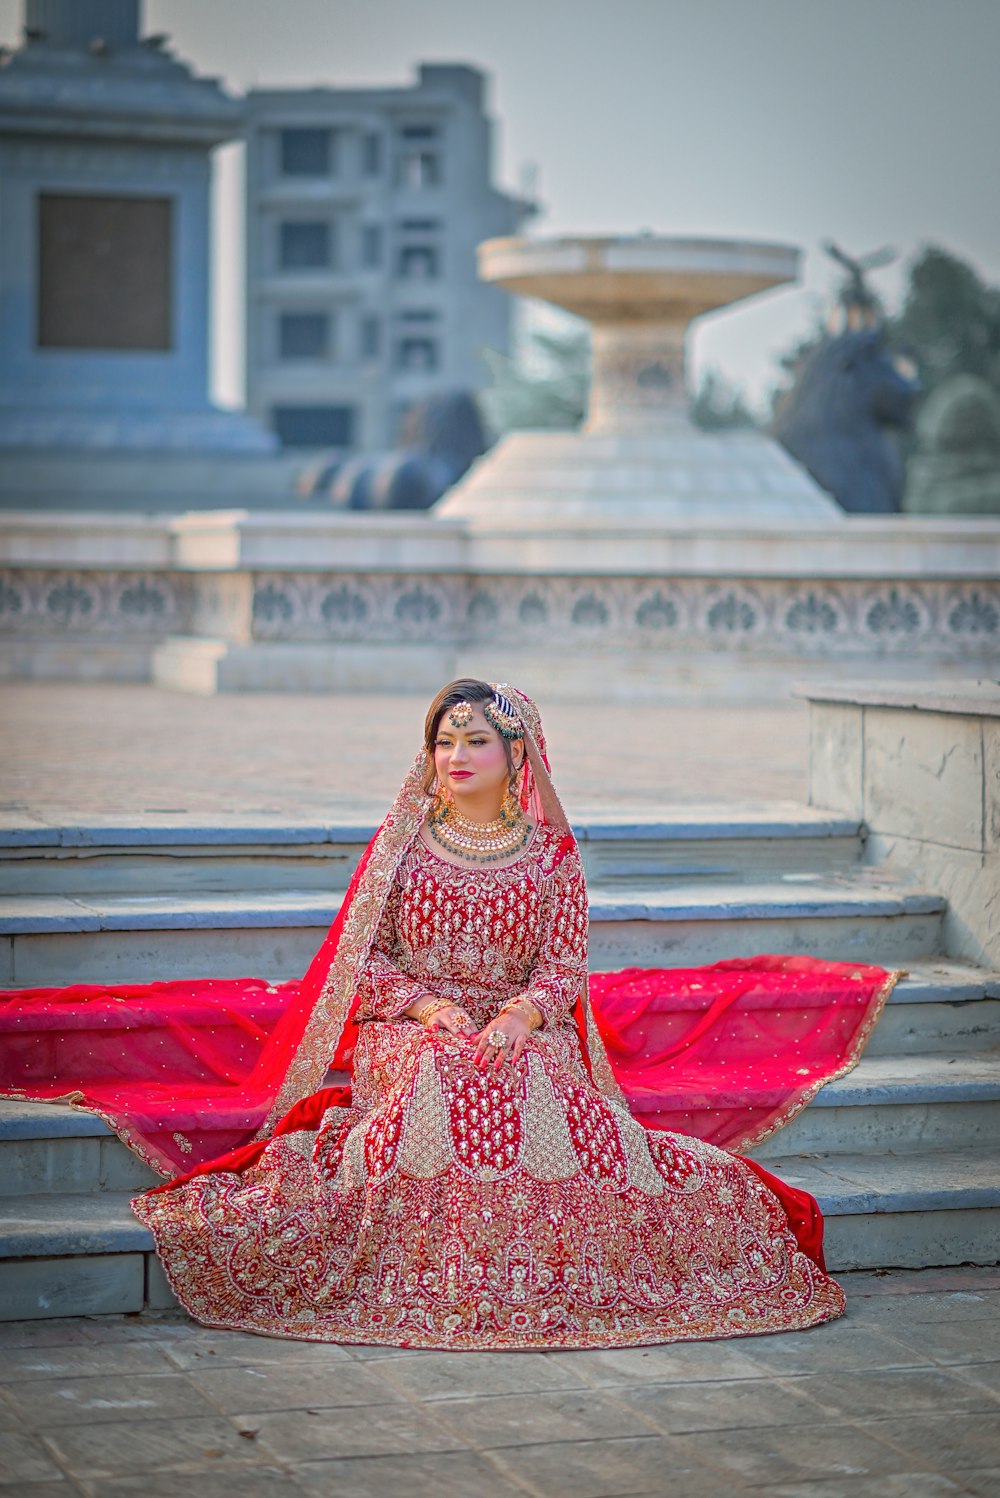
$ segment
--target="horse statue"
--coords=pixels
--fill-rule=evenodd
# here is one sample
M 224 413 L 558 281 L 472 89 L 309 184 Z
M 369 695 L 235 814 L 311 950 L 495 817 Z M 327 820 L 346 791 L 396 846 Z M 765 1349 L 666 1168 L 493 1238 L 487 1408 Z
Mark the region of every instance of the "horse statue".
M 913 370 L 889 349 L 881 324 L 878 299 L 865 283 L 865 272 L 894 258 L 888 249 L 857 259 L 829 244 L 826 251 L 849 272 L 839 294 L 839 330 L 824 338 L 803 360 L 790 392 L 779 402 L 772 428 L 773 435 L 845 511 L 859 513 L 890 513 L 900 510 L 904 488 L 904 464 L 894 436 L 909 429 L 920 386 Z
M 475 400 L 466 391 L 432 395 L 413 407 L 404 421 L 398 450 L 327 460 L 302 478 L 298 491 L 309 500 L 325 500 L 333 507 L 352 510 L 427 510 L 464 475 L 474 460 L 486 451 L 488 442 Z

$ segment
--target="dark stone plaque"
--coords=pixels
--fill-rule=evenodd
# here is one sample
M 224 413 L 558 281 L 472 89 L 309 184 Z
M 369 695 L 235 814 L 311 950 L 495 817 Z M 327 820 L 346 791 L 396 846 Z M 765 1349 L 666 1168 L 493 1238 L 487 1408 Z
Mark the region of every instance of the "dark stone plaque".
M 171 248 L 172 204 L 168 197 L 73 195 L 41 193 L 38 202 L 38 343 L 40 347 L 82 349 L 167 351 L 171 348 L 172 258 Z

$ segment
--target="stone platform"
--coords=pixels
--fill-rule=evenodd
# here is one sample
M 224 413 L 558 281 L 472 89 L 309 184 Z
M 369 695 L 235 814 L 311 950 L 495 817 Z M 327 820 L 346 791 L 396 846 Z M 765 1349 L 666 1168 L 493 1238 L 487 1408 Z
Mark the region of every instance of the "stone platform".
M 10 1324 L 0 1328 L 0 1458 L 13 1491 L 41 1498 L 140 1494 L 164 1498 L 189 1490 L 204 1498 L 389 1497 L 403 1491 L 415 1498 L 621 1498 L 751 1498 L 995 1498 L 1000 1489 L 1000 1270 L 961 1269 L 845 1275 L 848 1315 L 837 1324 L 782 1335 L 614 1352 L 444 1354 L 303 1344 L 200 1329 L 179 1313 Z
M 55 825 L 140 818 L 148 828 L 182 829 L 205 818 L 260 826 L 261 820 L 325 822 L 330 819 L 382 818 L 421 742 L 424 712 L 441 678 L 426 691 L 380 695 L 251 693 L 204 698 L 137 684 L 0 683 L 0 812 L 7 825 L 25 826 L 25 818 Z M 663 804 L 746 808 L 755 802 L 803 802 L 807 796 L 808 708 L 801 701 L 770 709 L 549 702 L 544 679 L 537 686 L 556 782 L 571 814 L 622 817 L 638 810 L 644 817 Z

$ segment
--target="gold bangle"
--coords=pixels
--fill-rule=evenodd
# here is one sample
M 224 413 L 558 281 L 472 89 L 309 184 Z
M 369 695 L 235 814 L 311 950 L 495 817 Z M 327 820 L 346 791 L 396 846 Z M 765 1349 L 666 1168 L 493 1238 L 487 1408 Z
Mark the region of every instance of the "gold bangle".
M 419 1023 L 426 1026 L 433 1015 L 444 1009 L 452 1006 L 452 1000 L 438 997 L 433 999 L 422 1008 L 415 1017 Z
M 498 1018 L 505 1013 L 527 1006 L 529 1013 L 523 1015 L 533 1033 L 544 1025 L 544 1015 L 537 1005 L 530 999 L 523 995 L 507 1001 L 498 1012 Z

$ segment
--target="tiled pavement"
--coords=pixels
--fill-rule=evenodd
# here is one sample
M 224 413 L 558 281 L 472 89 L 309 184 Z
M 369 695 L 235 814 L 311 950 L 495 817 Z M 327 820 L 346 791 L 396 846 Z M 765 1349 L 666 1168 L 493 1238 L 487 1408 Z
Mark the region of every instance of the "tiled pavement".
M 357 812 L 378 820 L 393 797 L 420 743 L 426 696 L 350 696 L 240 693 L 205 699 L 142 685 L 1 683 L 0 688 L 0 817 L 10 826 L 27 810 L 70 825 L 112 815 L 177 819 L 237 813 L 243 816 L 330 817 Z M 771 708 L 680 707 L 643 704 L 547 705 L 539 691 L 557 785 L 570 813 L 580 818 L 594 808 L 627 814 L 669 804 L 805 801 L 809 711 L 802 701 Z
M 843 1321 L 802 1333 L 614 1352 L 527 1354 L 445 1354 L 306 1344 L 203 1330 L 178 1314 L 11 1324 L 0 1328 L 0 1483 L 19 1498 L 107 1498 L 135 1494 L 147 1498 L 316 1498 L 516 1498 L 741 1498 L 941 1498 L 953 1494 L 1000 1496 L 1000 1270 L 962 1269 L 845 1275 L 850 1310 Z

